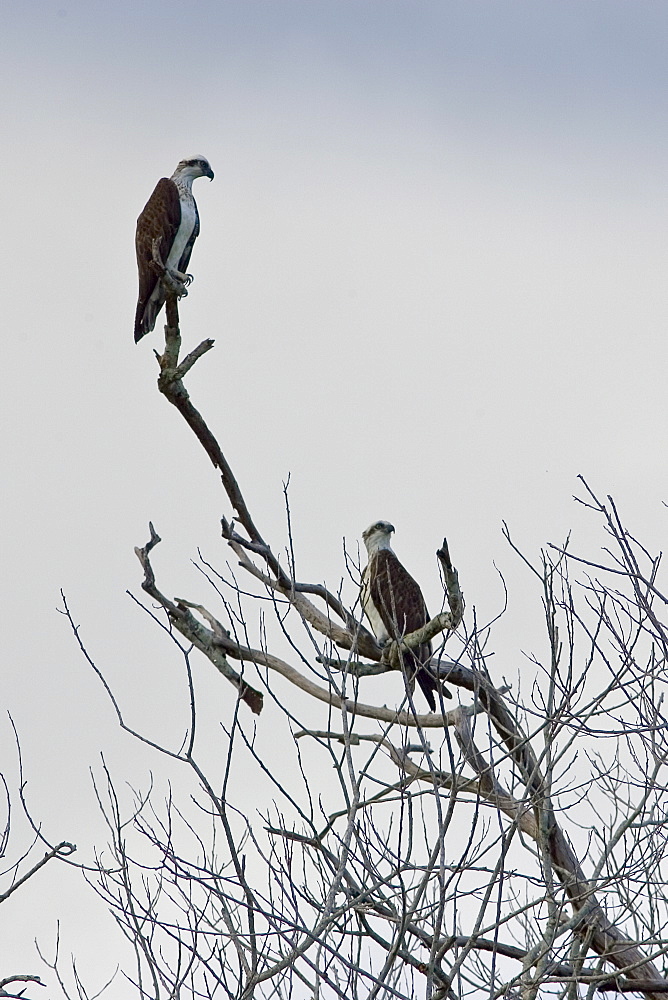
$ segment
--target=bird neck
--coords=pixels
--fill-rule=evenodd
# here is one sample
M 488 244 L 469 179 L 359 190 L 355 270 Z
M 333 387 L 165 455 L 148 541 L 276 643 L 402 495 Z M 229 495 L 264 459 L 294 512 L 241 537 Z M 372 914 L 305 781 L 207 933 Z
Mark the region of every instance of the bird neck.
M 192 197 L 192 189 L 193 177 L 188 173 L 182 173 L 177 170 L 172 176 L 171 179 L 176 185 L 178 190 L 187 197 Z
M 376 535 L 365 542 L 369 558 L 370 558 L 378 552 L 384 550 L 392 552 L 390 541 L 390 537 L 386 535 Z

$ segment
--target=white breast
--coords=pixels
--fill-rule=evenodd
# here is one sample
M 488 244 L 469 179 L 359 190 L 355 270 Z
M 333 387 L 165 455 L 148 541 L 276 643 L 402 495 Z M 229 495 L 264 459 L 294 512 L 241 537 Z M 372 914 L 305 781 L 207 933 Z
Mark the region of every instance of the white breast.
M 370 588 L 368 581 L 368 566 L 363 575 L 361 591 L 361 599 L 363 610 L 371 625 L 372 630 L 378 641 L 383 645 L 390 637 L 371 597 Z
M 167 267 L 177 269 L 183 253 L 195 227 L 196 219 L 195 203 L 191 193 L 180 190 L 181 214 L 181 222 L 166 262 Z

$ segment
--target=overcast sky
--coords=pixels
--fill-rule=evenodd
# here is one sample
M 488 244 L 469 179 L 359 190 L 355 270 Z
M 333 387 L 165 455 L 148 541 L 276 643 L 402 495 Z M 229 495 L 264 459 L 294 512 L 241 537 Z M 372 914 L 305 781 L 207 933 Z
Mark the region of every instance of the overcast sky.
M 495 563 L 511 582 L 511 627 L 499 626 L 498 675 L 517 672 L 519 655 L 539 633 L 522 616 L 540 615 L 539 594 L 525 606 L 522 571 L 500 534 L 503 519 L 529 556 L 573 528 L 576 549 L 595 557 L 604 541 L 595 519 L 572 502 L 580 473 L 603 495 L 613 493 L 632 530 L 655 550 L 666 536 L 666 420 L 668 8 L 664 0 L 400 0 L 203 0 L 183 3 L 32 0 L 4 10 L 1 37 L 5 308 L 2 707 L 12 712 L 23 747 L 28 800 L 49 841 L 74 840 L 82 862 L 104 838 L 88 775 L 104 753 L 119 780 L 143 786 L 158 762 L 119 732 L 110 706 L 57 610 L 62 587 L 92 652 L 136 724 L 170 739 L 184 722 L 183 678 L 157 633 L 124 592 L 139 592 L 141 575 L 132 547 L 145 543 L 150 518 L 164 540 L 154 559 L 164 592 L 212 603 L 191 561 L 199 546 L 212 562 L 225 563 L 218 518 L 229 513 L 212 468 L 155 387 L 158 330 L 135 347 L 131 336 L 136 296 L 133 225 L 157 180 L 193 152 L 206 154 L 217 176 L 194 185 L 203 228 L 190 265 L 196 279 L 180 310 L 185 347 L 214 336 L 217 345 L 188 378 L 192 397 L 219 435 L 263 533 L 279 550 L 286 540 L 282 485 L 289 475 L 298 575 L 335 585 L 344 574 L 342 538 L 353 548 L 370 520 L 387 517 L 397 528 L 395 547 L 435 607 L 440 599 L 434 552 L 446 533 L 469 605 L 489 619 L 503 603 Z M 1 908 L 0 974 L 43 971 L 34 953 L 33 937 L 48 949 L 59 917 L 64 951 L 76 953 L 93 989 L 112 973 L 121 954 L 112 923 L 72 870 L 53 864 Z M 207 661 L 196 662 L 203 699 L 228 716 L 233 696 Z M 0 718 L 0 767 L 16 787 L 16 759 L 9 722 Z

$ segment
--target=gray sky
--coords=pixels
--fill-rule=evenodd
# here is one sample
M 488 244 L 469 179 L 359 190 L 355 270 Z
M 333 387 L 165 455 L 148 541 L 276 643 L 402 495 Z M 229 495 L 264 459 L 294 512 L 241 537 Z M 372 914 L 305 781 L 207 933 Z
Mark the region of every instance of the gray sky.
M 634 532 L 656 549 L 665 533 L 666 320 L 667 12 L 665 1 L 423 0 L 126 2 L 32 2 L 4 13 L 0 55 L 4 188 L 9 238 L 5 240 L 5 487 L 3 491 L 3 697 L 21 736 L 30 805 L 50 840 L 73 839 L 84 862 L 103 837 L 88 774 L 103 752 L 119 780 L 144 785 L 157 760 L 118 733 L 110 707 L 56 609 L 63 587 L 87 643 L 135 722 L 166 738 L 185 724 L 183 679 L 165 644 L 124 594 L 141 583 L 133 546 L 144 543 L 150 518 L 164 539 L 154 561 L 165 592 L 213 603 L 191 562 L 199 545 L 212 562 L 224 563 L 218 520 L 227 511 L 213 470 L 155 388 L 157 331 L 135 348 L 131 335 L 135 302 L 134 223 L 155 182 L 187 154 L 205 153 L 217 179 L 195 185 L 203 228 L 190 265 L 196 280 L 180 312 L 185 346 L 212 335 L 217 347 L 192 373 L 188 389 L 220 437 L 263 532 L 279 549 L 285 539 L 282 484 L 289 474 L 299 575 L 335 585 L 343 574 L 342 537 L 354 546 L 367 523 L 382 516 L 397 525 L 396 547 L 434 607 L 440 598 L 433 551 L 447 533 L 467 599 L 486 620 L 503 601 L 495 561 L 511 583 L 511 617 L 499 630 L 498 670 L 512 675 L 537 632 L 522 621 L 540 608 L 500 533 L 503 519 L 529 555 L 573 528 L 576 548 L 595 556 L 604 540 L 596 523 L 571 500 L 581 472 L 601 494 L 613 493 Z M 59 916 L 63 941 L 98 987 L 118 962 L 111 923 L 70 870 L 53 866 L 1 908 L 2 972 L 41 971 L 32 938 L 49 948 Z M 231 710 L 231 694 L 207 663 L 197 661 L 198 681 L 214 725 Z M 11 727 L 0 719 L 0 767 L 16 782 Z

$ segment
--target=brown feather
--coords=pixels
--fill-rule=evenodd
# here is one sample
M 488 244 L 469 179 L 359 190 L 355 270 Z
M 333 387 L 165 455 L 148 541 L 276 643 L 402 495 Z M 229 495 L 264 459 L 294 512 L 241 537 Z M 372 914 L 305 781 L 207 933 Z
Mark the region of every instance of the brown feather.
M 134 337 L 136 342 L 153 328 L 156 317 L 163 303 L 156 309 L 151 308 L 147 315 L 147 306 L 159 280 L 159 276 L 153 265 L 153 240 L 159 239 L 159 255 L 165 264 L 181 221 L 181 207 L 177 186 L 171 179 L 161 178 L 138 219 L 135 242 L 139 279 L 139 293 L 135 319 Z

